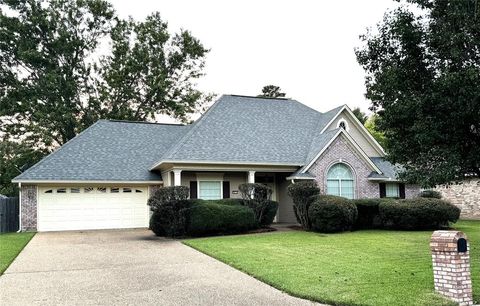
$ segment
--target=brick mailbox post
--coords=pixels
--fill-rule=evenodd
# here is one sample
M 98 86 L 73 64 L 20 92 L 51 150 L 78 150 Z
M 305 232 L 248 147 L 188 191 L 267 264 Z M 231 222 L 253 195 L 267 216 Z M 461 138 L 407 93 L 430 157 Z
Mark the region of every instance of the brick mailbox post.
M 435 231 L 432 235 L 430 244 L 432 255 L 434 278 L 434 285 L 437 292 L 462 305 L 473 305 L 472 287 L 470 271 L 469 248 L 465 234 L 459 231 Z

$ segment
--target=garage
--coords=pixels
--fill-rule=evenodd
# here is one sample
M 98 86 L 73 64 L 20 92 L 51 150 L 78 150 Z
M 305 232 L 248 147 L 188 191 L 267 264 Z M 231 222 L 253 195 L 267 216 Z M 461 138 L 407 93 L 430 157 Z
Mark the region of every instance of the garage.
M 82 230 L 103 229 L 132 228 L 137 228 L 148 227 L 149 217 L 149 207 L 147 206 L 148 192 L 148 187 L 124 186 L 120 187 L 108 186 L 72 186 L 66 187 L 59 186 L 55 187 L 38 187 L 38 231 Z

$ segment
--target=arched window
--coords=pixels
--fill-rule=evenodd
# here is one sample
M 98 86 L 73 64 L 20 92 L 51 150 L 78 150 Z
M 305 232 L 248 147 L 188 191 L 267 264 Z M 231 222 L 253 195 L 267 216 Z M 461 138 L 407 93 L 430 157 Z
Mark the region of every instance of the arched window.
M 332 166 L 329 170 L 327 174 L 327 194 L 332 195 L 341 196 L 346 198 L 353 199 L 354 197 L 354 179 L 353 174 L 349 167 L 343 163 L 339 163 Z

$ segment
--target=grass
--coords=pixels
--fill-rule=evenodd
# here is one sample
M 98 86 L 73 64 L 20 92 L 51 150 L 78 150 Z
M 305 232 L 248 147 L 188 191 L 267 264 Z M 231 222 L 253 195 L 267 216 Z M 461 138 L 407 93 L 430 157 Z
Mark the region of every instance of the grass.
M 34 235 L 36 233 L 7 233 L 5 234 L 0 234 L 0 276 L 4 272 L 17 256 L 21 251 L 28 243 Z
M 336 234 L 322 234 L 298 231 L 250 235 L 217 237 L 185 240 L 185 244 L 222 261 L 292 295 L 320 302 L 338 305 L 451 305 L 453 304 L 434 293 L 432 266 L 429 245 L 431 231 L 414 232 L 369 230 Z M 466 232 L 471 244 L 471 262 L 475 301 L 480 303 L 480 221 L 459 221 L 454 228 Z

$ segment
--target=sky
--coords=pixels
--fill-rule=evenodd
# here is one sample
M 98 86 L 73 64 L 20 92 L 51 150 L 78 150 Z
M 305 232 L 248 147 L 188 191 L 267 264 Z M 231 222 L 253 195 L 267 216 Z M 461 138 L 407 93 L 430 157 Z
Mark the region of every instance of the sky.
M 210 51 L 206 59 L 205 76 L 197 82 L 200 90 L 220 94 L 258 95 L 264 85 L 273 84 L 281 87 L 288 97 L 295 99 L 319 111 L 323 112 L 346 103 L 352 108 L 359 107 L 368 113 L 369 102 L 365 99 L 364 72 L 356 61 L 354 48 L 362 45 L 359 36 L 381 21 L 385 12 L 397 6 L 396 2 L 392 0 L 292 1 L 249 0 L 235 1 L 140 0 L 110 0 L 121 17 L 131 16 L 139 21 L 155 11 L 159 11 L 163 19 L 168 22 L 170 31 L 176 32 L 180 29 L 190 30 Z

